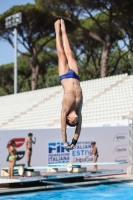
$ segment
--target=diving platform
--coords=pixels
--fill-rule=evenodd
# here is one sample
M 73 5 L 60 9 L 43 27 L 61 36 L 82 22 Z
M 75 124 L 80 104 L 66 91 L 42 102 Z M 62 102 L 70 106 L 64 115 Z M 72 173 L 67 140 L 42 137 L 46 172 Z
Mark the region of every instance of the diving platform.
M 122 169 L 114 170 L 108 170 L 104 169 L 96 172 L 90 171 L 88 171 L 80 173 L 73 173 L 65 172 L 67 171 L 61 172 L 51 173 L 45 172 L 43 176 L 42 175 L 38 176 L 29 177 L 13 176 L 15 177 L 11 179 L 5 176 L 0 177 L 0 184 L 10 184 L 17 183 L 19 184 L 24 183 L 22 184 L 27 183 L 35 182 L 50 181 L 67 181 L 71 179 L 71 180 L 75 181 L 79 180 L 83 180 L 85 178 L 99 177 L 102 176 L 116 174 L 122 174 L 123 172 L 123 170 Z

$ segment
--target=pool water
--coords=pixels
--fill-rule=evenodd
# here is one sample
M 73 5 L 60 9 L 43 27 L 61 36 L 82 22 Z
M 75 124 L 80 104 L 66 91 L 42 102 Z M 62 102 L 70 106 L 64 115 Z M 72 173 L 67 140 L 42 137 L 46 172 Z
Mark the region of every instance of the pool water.
M 52 191 L 40 192 L 15 195 L 10 196 L 6 196 L 0 197 L 0 200 L 43 200 L 86 200 L 129 200 L 133 200 L 133 183 L 123 183 L 125 184 L 120 184 L 102 185 L 90 187 L 81 188 L 81 187 L 74 189 L 60 190 L 56 191 Z

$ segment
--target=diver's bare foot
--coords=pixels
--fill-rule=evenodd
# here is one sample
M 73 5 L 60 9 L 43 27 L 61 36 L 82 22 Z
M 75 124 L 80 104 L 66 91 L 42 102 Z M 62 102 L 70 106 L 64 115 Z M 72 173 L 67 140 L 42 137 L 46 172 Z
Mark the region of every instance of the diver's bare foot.
M 48 176 L 44 173 L 42 173 L 41 176 Z
M 59 19 L 54 23 L 55 29 L 56 32 L 60 32 L 60 25 L 61 23 Z
M 99 170 L 94 169 L 93 172 L 97 172 Z
M 62 32 L 66 32 L 66 30 L 65 23 L 63 19 L 61 19 L 61 30 Z

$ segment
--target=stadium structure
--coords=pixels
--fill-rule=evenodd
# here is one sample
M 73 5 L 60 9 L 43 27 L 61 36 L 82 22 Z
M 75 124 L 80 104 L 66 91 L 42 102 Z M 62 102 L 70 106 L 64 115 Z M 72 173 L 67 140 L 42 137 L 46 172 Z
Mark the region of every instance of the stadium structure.
M 0 124 L 0 129 L 14 129 L 37 128 L 60 126 L 60 118 L 61 104 L 63 96 L 63 90 L 62 86 L 53 87 L 42 89 L 5 96 L 0 97 L 0 109 L 1 113 Z M 83 110 L 82 108 L 83 124 L 87 125 L 90 123 L 126 119 L 133 118 L 133 75 L 122 74 L 114 76 L 102 78 L 86 81 L 81 82 L 81 85 L 83 93 Z

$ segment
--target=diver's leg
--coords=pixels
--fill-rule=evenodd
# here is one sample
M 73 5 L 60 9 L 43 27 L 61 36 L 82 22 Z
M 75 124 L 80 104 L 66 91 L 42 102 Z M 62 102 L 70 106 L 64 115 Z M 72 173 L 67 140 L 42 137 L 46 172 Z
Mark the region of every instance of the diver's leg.
M 57 20 L 54 25 L 55 25 L 56 39 L 56 47 L 58 54 L 58 68 L 59 76 L 63 75 L 68 72 L 69 69 L 67 60 L 64 50 L 60 36 L 60 30 L 61 32 L 60 27 L 60 20 Z
M 11 177 L 11 162 L 9 160 L 9 164 L 8 173 L 10 179 Z
M 14 174 L 14 168 L 16 161 L 16 159 L 14 157 L 11 162 L 11 178 L 13 178 Z
M 98 169 L 97 165 L 94 165 L 94 171 L 98 171 Z M 96 164 L 97 160 L 97 156 L 94 156 L 94 161 Z
M 30 152 L 31 151 L 27 150 L 27 166 L 30 167 Z
M 29 157 L 29 168 L 31 165 L 31 160 L 32 152 L 30 152 Z
M 67 57 L 69 68 L 75 71 L 75 72 L 78 76 L 78 66 L 76 61 L 73 55 L 69 42 L 66 32 L 66 29 L 65 24 L 63 19 L 61 19 L 61 27 L 62 35 L 63 45 L 66 57 Z

